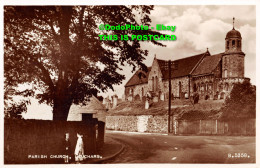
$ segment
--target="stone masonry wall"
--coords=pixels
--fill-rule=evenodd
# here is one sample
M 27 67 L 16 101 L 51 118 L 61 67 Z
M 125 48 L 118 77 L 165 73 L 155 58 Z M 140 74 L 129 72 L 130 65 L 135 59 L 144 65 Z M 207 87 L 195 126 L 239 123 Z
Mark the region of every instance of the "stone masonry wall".
M 167 133 L 168 131 L 168 120 L 167 115 L 163 115 L 165 116 L 153 116 L 149 117 L 147 129 L 147 132 L 154 133 Z
M 141 115 L 139 116 L 107 116 L 106 119 L 106 129 L 113 130 L 123 131 L 136 132 L 140 132 L 159 133 L 167 133 L 168 127 L 167 117 L 166 115 L 160 116 L 145 115 Z
M 224 62 L 223 60 L 222 73 L 222 78 L 226 78 L 225 75 L 224 71 L 227 70 L 227 77 L 244 77 L 244 56 L 239 54 L 233 54 L 231 55 L 225 55 L 223 58 Z
M 113 130 L 124 131 L 137 132 L 137 117 L 135 116 L 106 116 L 106 129 Z
M 180 97 L 180 90 L 183 93 L 189 93 L 189 78 L 187 77 L 178 77 L 180 78 L 175 78 L 171 80 L 172 88 L 172 93 L 174 97 Z M 168 92 L 169 84 L 168 80 L 164 80 L 163 82 L 164 88 L 163 93 L 167 94 L 164 96 L 168 97 Z
M 152 91 L 157 92 L 161 91 L 162 92 L 164 88 L 163 85 L 162 78 L 162 74 L 158 63 L 156 59 L 153 62 L 151 70 L 148 77 L 148 91 Z
M 138 94 L 140 98 L 140 101 L 142 97 L 145 96 L 148 90 L 148 86 L 146 82 L 145 84 L 141 84 L 133 86 L 126 87 L 125 89 L 125 93 L 127 100 L 129 96 L 132 96 L 133 100 Z M 132 89 L 132 94 L 128 93 L 130 92 L 130 89 Z
M 147 83 L 143 84 L 142 84 L 134 86 L 133 92 L 133 96 L 136 97 L 136 95 L 139 95 L 140 97 L 140 101 L 142 97 L 146 95 L 144 94 L 146 94 L 148 89 L 147 84 Z M 143 88 L 143 93 L 142 91 Z

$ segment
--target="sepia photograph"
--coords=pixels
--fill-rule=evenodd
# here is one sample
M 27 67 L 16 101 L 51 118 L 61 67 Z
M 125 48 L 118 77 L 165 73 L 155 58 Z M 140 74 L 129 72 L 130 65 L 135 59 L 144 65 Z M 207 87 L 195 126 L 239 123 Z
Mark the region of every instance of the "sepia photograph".
M 3 166 L 14 165 L 39 165 L 96 164 L 158 164 L 170 164 L 174 166 L 181 164 L 190 164 L 199 166 L 200 164 L 229 165 L 256 165 L 256 121 L 257 66 L 256 61 L 256 5 L 129 5 L 10 5 L 3 5 L 3 79 L 1 79 L 3 86 L 3 130 L 2 134 L 3 146 Z

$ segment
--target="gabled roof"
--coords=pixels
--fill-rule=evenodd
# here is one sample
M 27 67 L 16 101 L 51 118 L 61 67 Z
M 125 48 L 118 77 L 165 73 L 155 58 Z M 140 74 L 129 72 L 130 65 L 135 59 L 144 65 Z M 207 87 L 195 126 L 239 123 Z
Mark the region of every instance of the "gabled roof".
M 175 68 L 172 69 L 171 78 L 181 77 L 183 76 L 187 76 L 193 72 L 197 67 L 204 57 L 210 56 L 210 54 L 207 50 L 207 52 L 192 56 L 180 59 L 173 61 L 173 64 L 175 64 Z M 148 83 L 148 77 L 151 70 L 151 67 L 148 67 L 148 72 L 146 72 L 139 70 L 132 76 L 126 84 L 125 87 L 137 85 L 141 84 Z M 166 60 L 164 60 L 156 59 L 158 63 L 163 76 L 163 79 L 168 79 L 169 77 L 168 65 L 168 61 Z M 142 74 L 140 79 L 140 73 Z
M 210 56 L 206 56 L 194 71 L 192 74 L 192 75 L 196 75 L 211 74 L 221 60 L 223 53 L 221 53 L 214 55 Z
M 180 59 L 173 61 L 174 67 L 171 73 L 171 78 L 186 76 L 190 74 L 195 67 L 199 64 L 203 57 L 210 55 L 209 51 L 204 53 L 188 57 L 181 59 Z M 164 60 L 161 60 L 157 59 L 159 65 L 163 76 L 163 79 L 168 79 L 169 77 L 168 65 L 168 61 Z
M 102 113 L 106 112 L 106 109 L 102 103 L 94 96 L 92 96 L 87 104 L 83 106 L 73 104 L 70 108 L 67 120 L 70 121 L 81 121 L 82 119 L 82 113 L 90 113 L 95 114 Z
M 148 78 L 151 68 L 151 67 L 146 68 L 149 70 L 147 72 L 140 70 L 136 71 L 135 73 L 128 81 L 125 85 L 125 87 L 130 86 L 137 85 L 141 84 L 148 83 Z

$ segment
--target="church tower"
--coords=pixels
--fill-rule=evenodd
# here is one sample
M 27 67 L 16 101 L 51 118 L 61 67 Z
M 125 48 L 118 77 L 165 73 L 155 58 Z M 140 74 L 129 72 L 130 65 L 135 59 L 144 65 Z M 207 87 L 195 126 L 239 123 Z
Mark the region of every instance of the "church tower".
M 242 39 L 241 35 L 239 31 L 235 30 L 234 25 L 235 18 L 233 18 L 233 29 L 226 34 L 225 42 L 225 50 L 224 54 L 222 58 L 222 78 L 243 78 L 244 76 L 244 59 L 245 55 L 243 51 L 242 53 Z

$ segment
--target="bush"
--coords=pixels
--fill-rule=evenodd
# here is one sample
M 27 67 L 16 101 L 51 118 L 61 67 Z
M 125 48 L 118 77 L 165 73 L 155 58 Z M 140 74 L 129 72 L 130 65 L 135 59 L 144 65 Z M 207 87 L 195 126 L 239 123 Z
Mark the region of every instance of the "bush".
M 4 113 L 4 117 L 6 118 L 10 118 L 14 119 L 14 118 L 18 119 L 22 119 L 22 114 L 23 112 L 27 112 L 27 104 L 29 104 L 29 102 L 27 101 L 22 101 L 20 102 L 14 102 L 9 105 L 10 106 L 6 105 L 5 104 Z
M 236 119 L 255 118 L 256 116 L 256 87 L 252 85 L 249 81 L 245 81 L 242 83 L 235 84 L 230 94 L 230 95 L 225 101 L 224 107 L 220 110 L 223 112 L 221 119 Z

